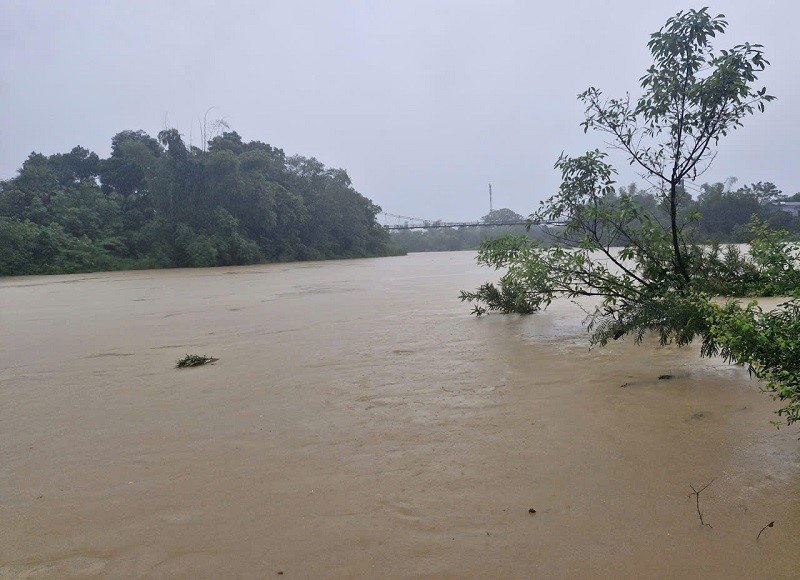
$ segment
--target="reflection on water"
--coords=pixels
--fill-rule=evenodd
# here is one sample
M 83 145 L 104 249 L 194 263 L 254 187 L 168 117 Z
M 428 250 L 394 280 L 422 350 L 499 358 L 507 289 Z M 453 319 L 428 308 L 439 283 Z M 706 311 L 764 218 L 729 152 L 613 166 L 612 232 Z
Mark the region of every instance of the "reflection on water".
M 695 350 L 620 343 L 589 351 L 581 308 L 565 300 L 538 315 L 471 317 L 457 294 L 496 274 L 473 266 L 472 253 L 439 253 L 378 260 L 0 279 L 0 496 L 4 533 L 0 535 L 0 575 L 261 577 L 282 571 L 302 577 L 380 576 L 611 577 L 795 577 L 800 561 L 795 538 L 800 537 L 800 450 L 796 429 L 773 429 L 773 405 L 741 369 L 699 358 Z M 188 352 L 221 358 L 213 367 L 175 370 L 174 361 Z M 699 500 L 707 526 L 700 526 L 690 488 L 714 480 Z M 758 530 L 772 519 L 777 522 L 755 541 Z

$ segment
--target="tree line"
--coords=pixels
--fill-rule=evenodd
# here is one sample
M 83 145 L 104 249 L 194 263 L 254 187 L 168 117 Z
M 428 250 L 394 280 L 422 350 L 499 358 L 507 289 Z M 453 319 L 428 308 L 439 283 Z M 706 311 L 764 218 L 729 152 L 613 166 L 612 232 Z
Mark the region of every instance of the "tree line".
M 690 222 L 691 238 L 699 243 L 750 243 L 753 239 L 753 232 L 749 225 L 754 216 L 774 228 L 784 229 L 794 237 L 800 237 L 800 218 L 780 209 L 779 204 L 785 201 L 800 201 L 800 193 L 788 197 L 771 182 L 760 182 L 735 188 L 736 178 L 730 178 L 724 182 L 704 183 L 691 193 L 682 189 L 681 205 L 679 209 L 685 222 Z M 525 217 L 507 208 L 494 210 L 480 219 L 485 227 L 435 228 L 424 230 L 392 230 L 392 240 L 405 252 L 477 250 L 484 241 L 506 235 L 524 235 L 531 239 L 549 243 L 552 239 L 545 231 L 537 227 L 494 225 L 509 222 L 525 221 Z M 617 188 L 606 196 L 606 201 L 618 200 L 625 196 L 634 198 L 639 205 L 655 216 L 663 217 L 663 203 L 659 194 L 651 189 L 642 189 L 634 183 Z
M 735 188 L 736 179 L 732 177 L 725 182 L 703 183 L 692 193 L 679 185 L 677 189 L 679 219 L 687 225 L 686 236 L 699 243 L 750 243 L 753 239 L 753 230 L 749 225 L 754 217 L 774 229 L 783 229 L 795 237 L 800 236 L 800 219 L 779 208 L 782 202 L 800 200 L 800 193 L 788 197 L 771 182 L 760 182 Z M 642 206 L 656 216 L 664 209 L 663 198 L 657 193 L 641 191 L 633 184 L 618 191 L 618 196 L 627 195 L 636 197 Z
M 167 129 L 154 138 L 143 131 L 122 131 L 113 137 L 110 156 L 105 159 L 79 145 L 69 152 L 47 156 L 33 152 L 12 179 L 0 183 L 0 275 L 46 274 L 141 268 L 226 266 L 281 261 L 384 256 L 400 252 L 375 218 L 381 208 L 355 190 L 346 170 L 327 168 L 315 158 L 285 155 L 284 151 L 259 141 L 244 142 L 234 130 L 212 137 L 203 148 L 186 145 L 177 129 Z

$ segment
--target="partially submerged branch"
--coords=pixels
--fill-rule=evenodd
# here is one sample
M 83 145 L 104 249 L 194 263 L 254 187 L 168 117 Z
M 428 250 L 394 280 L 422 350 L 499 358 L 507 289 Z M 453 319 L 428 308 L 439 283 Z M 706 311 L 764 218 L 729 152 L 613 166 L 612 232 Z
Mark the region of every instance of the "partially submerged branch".
M 768 528 L 774 527 L 775 521 L 771 521 L 760 530 L 757 536 L 757 541 L 758 541 L 762 533 Z
M 695 486 L 689 485 L 693 492 L 690 496 L 695 496 L 696 502 L 696 507 L 698 515 L 700 520 L 701 526 L 707 526 L 712 529 L 714 527 L 704 521 L 704 517 L 702 512 L 700 508 L 699 501 L 700 494 L 710 486 L 714 482 L 714 478 L 711 481 L 698 490 L 693 487 Z

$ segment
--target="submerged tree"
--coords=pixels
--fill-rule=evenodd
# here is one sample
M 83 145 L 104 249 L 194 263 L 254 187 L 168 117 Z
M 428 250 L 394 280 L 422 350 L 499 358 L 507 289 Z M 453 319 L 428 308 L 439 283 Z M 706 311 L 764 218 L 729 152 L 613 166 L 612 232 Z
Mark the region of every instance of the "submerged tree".
M 684 194 L 682 184 L 685 179 L 694 179 L 706 169 L 715 155 L 715 147 L 721 137 L 742 124 L 742 120 L 757 109 L 763 112 L 765 103 L 775 99 L 763 88 L 756 90 L 753 86 L 759 73 L 770 63 L 764 59 L 761 45 L 745 43 L 728 50 L 715 51 L 710 40 L 728 27 L 723 15 L 711 17 L 706 8 L 677 14 L 652 36 L 648 45 L 654 62 L 641 79 L 642 95 L 635 103 L 629 98 L 604 100 L 599 89 L 590 88 L 579 96 L 586 106 L 585 131 L 592 129 L 607 133 L 612 137 L 612 145 L 626 153 L 630 163 L 640 167 L 649 181 L 655 181 L 663 196 L 669 215 L 673 269 L 686 284 L 690 281 L 689 267 L 681 241 L 678 207 Z M 588 184 L 581 181 L 573 160 L 563 156 L 557 165 L 564 174 L 565 180 L 578 180 L 571 185 L 585 189 Z M 607 176 L 600 156 L 596 159 L 598 171 Z
M 775 97 L 755 85 L 758 75 L 767 65 L 761 45 L 745 43 L 726 50 L 715 50 L 711 41 L 728 27 L 723 15 L 713 17 L 704 9 L 677 13 L 647 43 L 654 61 L 641 80 L 642 95 L 636 100 L 630 97 L 606 99 L 598 89 L 592 87 L 578 96 L 585 106 L 584 132 L 593 129 L 609 136 L 609 146 L 620 151 L 653 187 L 658 207 L 646 208 L 638 195 L 622 190 L 618 196 L 613 184 L 615 172 L 604 151 L 595 150 L 574 158 L 562 153 L 556 164 L 564 180 L 557 194 L 543 202 L 539 210 L 530 216 L 530 223 L 559 222 L 563 226 L 549 230 L 556 244 L 545 246 L 519 236 L 487 241 L 478 254 L 478 263 L 507 270 L 497 286 L 487 283 L 474 292 L 462 292 L 461 299 L 476 303 L 473 313 L 480 315 L 488 311 L 531 313 L 546 307 L 556 297 L 598 296 L 602 301 L 587 317 L 593 345 L 630 334 L 639 342 L 647 332 L 656 331 L 662 343 L 688 344 L 698 335 L 703 338 L 703 354 L 723 353 L 736 360 L 749 363 L 719 342 L 725 333 L 712 332 L 714 308 L 706 309 L 708 294 L 726 293 L 726 285 L 746 270 L 755 278 L 749 288 L 757 290 L 777 262 L 785 266 L 781 290 L 789 291 L 800 265 L 785 243 L 775 241 L 767 252 L 748 258 L 734 253 L 722 256 L 718 248 L 708 249 L 692 243 L 691 227 L 698 217 L 685 208 L 688 197 L 683 186 L 703 173 L 711 162 L 720 140 Z M 706 274 L 713 265 L 722 276 L 712 286 Z

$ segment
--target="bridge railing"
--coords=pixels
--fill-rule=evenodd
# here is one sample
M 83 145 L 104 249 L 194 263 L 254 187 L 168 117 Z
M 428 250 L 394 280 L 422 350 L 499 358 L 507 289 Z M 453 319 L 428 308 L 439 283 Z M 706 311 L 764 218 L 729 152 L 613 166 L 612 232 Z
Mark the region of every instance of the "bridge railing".
M 480 221 L 470 222 L 437 222 L 408 223 L 393 225 L 384 225 L 385 230 L 402 230 L 425 229 L 450 228 L 473 227 L 486 227 L 509 226 L 526 225 L 529 223 L 526 219 L 522 221 L 511 221 L 495 222 L 489 223 Z M 531 222 L 532 226 L 538 225 L 557 226 L 563 226 L 563 222 Z

